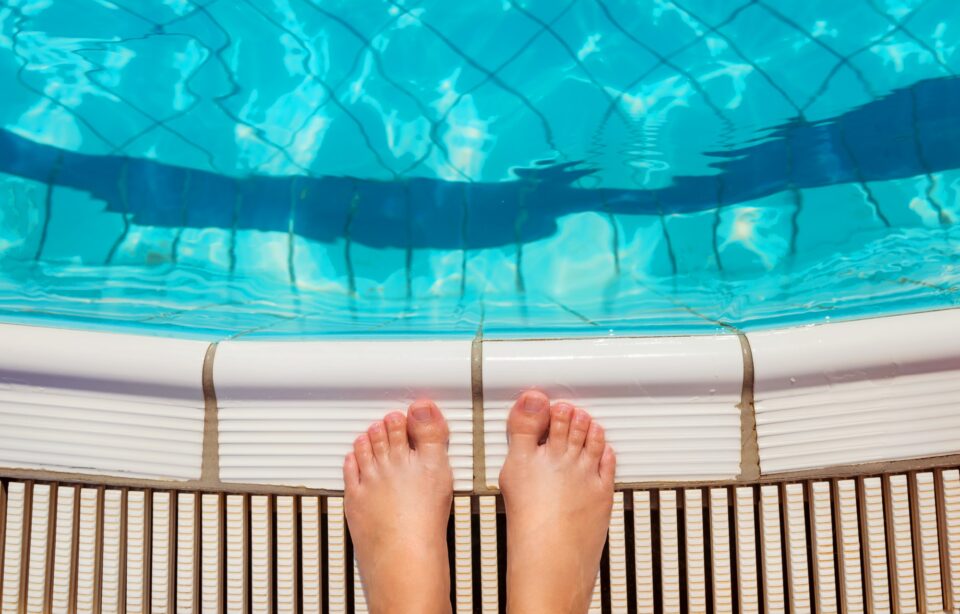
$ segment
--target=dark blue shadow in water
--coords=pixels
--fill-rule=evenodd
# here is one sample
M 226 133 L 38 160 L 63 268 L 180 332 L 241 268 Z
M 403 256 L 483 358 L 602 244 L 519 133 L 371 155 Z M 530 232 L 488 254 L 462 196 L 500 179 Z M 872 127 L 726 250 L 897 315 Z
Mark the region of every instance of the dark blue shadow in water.
M 494 183 L 469 183 L 420 178 L 386 182 L 347 177 L 232 177 L 135 158 L 79 154 L 34 142 L 8 131 L 0 131 L 0 172 L 84 191 L 107 203 L 108 210 L 129 214 L 132 223 L 153 226 L 293 231 L 303 237 L 327 243 L 343 237 L 374 247 L 431 248 L 449 249 L 490 247 L 540 239 L 555 233 L 558 218 L 575 212 L 594 211 L 621 214 L 678 214 L 709 210 L 794 189 L 911 177 L 960 167 L 960 79 L 952 77 L 919 82 L 829 120 L 815 122 L 795 121 L 773 128 L 760 139 L 738 150 L 708 153 L 717 159 L 713 176 L 678 176 L 670 186 L 658 190 L 580 189 L 571 184 L 593 171 L 570 164 L 516 170 L 517 180 Z

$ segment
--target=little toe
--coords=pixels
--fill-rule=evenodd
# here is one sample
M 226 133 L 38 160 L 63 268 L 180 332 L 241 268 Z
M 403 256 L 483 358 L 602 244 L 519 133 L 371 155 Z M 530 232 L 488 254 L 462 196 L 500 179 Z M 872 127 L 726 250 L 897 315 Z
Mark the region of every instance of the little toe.
M 372 446 L 374 457 L 380 462 L 385 461 L 389 453 L 389 444 L 386 429 L 383 421 L 376 421 L 370 425 L 367 432 Z
M 411 447 L 419 451 L 424 452 L 428 450 L 441 451 L 445 454 L 449 438 L 449 428 L 445 419 L 436 404 L 428 400 L 418 400 L 409 406 L 407 418 L 407 432 Z
M 584 445 L 592 420 L 589 414 L 580 408 L 576 408 L 572 420 L 569 432 L 568 445 L 568 451 L 579 454 Z
M 523 392 L 510 411 L 507 421 L 507 434 L 510 449 L 525 452 L 532 452 L 546 436 L 550 420 L 549 399 L 544 393 L 533 390 Z
M 354 452 L 349 452 L 345 458 L 343 468 L 343 479 L 346 489 L 356 488 L 360 482 L 360 475 L 358 463 L 356 456 Z
M 583 450 L 583 457 L 591 466 L 596 467 L 599 463 L 606 446 L 605 433 L 601 425 L 597 422 L 593 420 L 588 430 Z
M 604 484 L 612 488 L 614 483 L 616 464 L 616 457 L 613 449 L 608 443 L 605 447 L 599 463 L 599 475 Z
M 359 468 L 361 479 L 367 474 L 371 473 L 374 469 L 375 463 L 373 451 L 370 439 L 368 433 L 363 433 L 356 438 L 354 445 L 354 452 Z
M 390 450 L 393 454 L 409 451 L 409 445 L 407 433 L 407 425 L 406 416 L 400 412 L 392 412 L 384 418 Z
M 574 407 L 568 403 L 564 402 L 560 402 L 553 405 L 550 410 L 549 432 L 546 445 L 550 451 L 558 454 L 563 452 L 567 449 L 571 420 L 574 413 Z

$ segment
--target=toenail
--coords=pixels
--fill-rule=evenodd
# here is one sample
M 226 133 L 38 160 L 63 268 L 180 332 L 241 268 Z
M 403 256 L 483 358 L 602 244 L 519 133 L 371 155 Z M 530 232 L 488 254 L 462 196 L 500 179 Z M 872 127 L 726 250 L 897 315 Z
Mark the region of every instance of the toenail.
M 548 402 L 543 396 L 538 394 L 539 395 L 527 395 L 523 397 L 522 404 L 522 408 L 525 412 L 533 414 L 543 412 L 548 406 Z
M 431 408 L 427 405 L 417 405 L 412 408 L 412 414 L 414 418 L 418 421 L 422 422 L 426 422 L 430 420 L 432 416 Z
M 373 423 L 370 427 L 370 431 L 374 433 L 380 433 L 382 430 L 382 424 L 379 422 L 375 422 L 377 423 Z
M 398 425 L 401 420 L 401 416 L 397 414 L 391 414 L 386 417 L 386 421 L 389 425 L 394 426 Z
M 571 409 L 571 406 L 565 403 L 559 403 L 556 408 L 556 410 L 558 417 L 566 417 L 569 413 Z

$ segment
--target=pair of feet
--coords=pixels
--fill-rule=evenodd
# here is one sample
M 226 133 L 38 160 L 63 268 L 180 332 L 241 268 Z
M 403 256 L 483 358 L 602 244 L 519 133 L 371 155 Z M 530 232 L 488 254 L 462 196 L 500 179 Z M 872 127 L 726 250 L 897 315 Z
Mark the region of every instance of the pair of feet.
M 511 410 L 507 425 L 509 451 L 499 478 L 507 517 L 507 611 L 527 614 L 586 613 L 597 574 L 612 507 L 615 457 L 601 427 L 583 410 L 563 402 L 551 404 L 545 394 L 531 390 L 522 395 Z M 420 400 L 409 407 L 406 417 L 397 411 L 374 423 L 357 439 L 344 464 L 345 510 L 370 610 L 376 614 L 393 612 L 442 613 L 451 612 L 446 530 L 452 503 L 452 474 L 447 452 L 449 431 L 446 422 L 435 403 Z

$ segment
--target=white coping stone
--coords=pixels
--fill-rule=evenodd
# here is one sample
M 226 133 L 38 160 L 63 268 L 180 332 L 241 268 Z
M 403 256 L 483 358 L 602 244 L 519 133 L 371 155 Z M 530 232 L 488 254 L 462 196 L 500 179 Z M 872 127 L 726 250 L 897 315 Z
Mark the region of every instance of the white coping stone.
M 201 469 L 204 408 L 202 371 L 207 342 L 133 335 L 0 324 L 0 467 L 36 469 L 158 479 L 183 480 L 199 478 Z
M 224 342 L 218 347 L 214 364 L 214 381 L 218 399 L 220 476 L 224 482 L 273 484 L 342 490 L 342 464 L 354 441 L 370 424 L 394 410 L 405 411 L 408 404 L 419 398 L 433 398 L 450 423 L 450 454 L 456 490 L 470 490 L 473 481 L 471 340 L 405 341 L 382 341 Z
M 762 473 L 772 473 L 837 465 L 934 456 L 960 451 L 960 310 L 948 310 L 768 331 L 748 334 L 754 361 L 756 420 Z
M 730 479 L 740 472 L 740 413 L 738 407 L 742 392 L 743 362 L 740 341 L 733 335 L 694 337 L 616 338 L 483 342 L 483 381 L 486 469 L 486 484 L 494 488 L 507 451 L 506 420 L 511 405 L 524 389 L 539 388 L 555 400 L 568 400 L 584 408 L 605 428 L 607 437 L 617 454 L 617 482 Z

